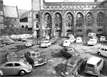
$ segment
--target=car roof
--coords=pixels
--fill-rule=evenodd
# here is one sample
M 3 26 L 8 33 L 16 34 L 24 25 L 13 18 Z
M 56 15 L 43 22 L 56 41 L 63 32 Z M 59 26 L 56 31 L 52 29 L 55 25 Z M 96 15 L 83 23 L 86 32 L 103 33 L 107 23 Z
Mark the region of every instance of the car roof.
M 96 57 L 97 56 L 94 56 L 90 57 L 87 61 L 88 64 L 96 65 L 102 58 Z
M 25 62 L 17 61 L 8 61 L 10 62 L 6 62 L 5 64 L 10 63 L 23 63 Z
M 68 61 L 69 63 L 74 64 L 81 60 L 82 60 L 82 58 L 78 56 L 72 56 Z

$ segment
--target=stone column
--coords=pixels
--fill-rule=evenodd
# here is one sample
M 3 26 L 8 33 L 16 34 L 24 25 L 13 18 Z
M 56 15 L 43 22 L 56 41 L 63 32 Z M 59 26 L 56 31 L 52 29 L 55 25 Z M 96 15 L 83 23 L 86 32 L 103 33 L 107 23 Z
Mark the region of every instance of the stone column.
M 55 25 L 54 18 L 55 16 L 53 12 L 52 17 L 52 37 L 55 37 Z
M 62 15 L 62 31 L 61 36 L 66 36 L 66 17 L 63 13 Z
M 39 14 L 41 15 L 40 18 L 40 23 L 41 21 L 40 26 L 40 38 L 44 37 L 43 36 L 43 27 L 44 23 L 43 25 L 44 21 L 44 17 L 43 13 Z
M 97 20 L 97 13 L 92 14 L 94 15 L 94 25 L 95 33 L 97 33 L 97 27 L 98 29 Z
M 75 15 L 76 11 L 74 14 L 74 36 L 76 36 L 76 13 Z

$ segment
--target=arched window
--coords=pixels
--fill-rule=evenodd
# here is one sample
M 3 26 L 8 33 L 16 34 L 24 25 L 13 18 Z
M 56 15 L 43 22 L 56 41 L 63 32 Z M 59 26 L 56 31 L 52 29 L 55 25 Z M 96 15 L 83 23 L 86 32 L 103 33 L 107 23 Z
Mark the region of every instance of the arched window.
M 44 25 L 46 30 L 45 33 L 46 39 L 47 37 L 51 38 L 52 28 L 52 18 L 50 14 L 48 13 L 46 13 L 44 17 L 45 22 Z
M 52 18 L 50 14 L 48 13 L 46 13 L 44 17 L 45 19 L 44 18 L 45 22 L 45 28 L 52 28 Z
M 56 35 L 61 36 L 62 26 L 62 17 L 60 13 L 56 13 L 55 16 L 55 20 L 54 18 L 55 23 L 55 27 L 56 31 L 58 34 Z
M 104 26 L 104 13 L 100 12 L 97 14 L 97 25 L 100 26 Z
M 83 14 L 79 12 L 78 14 L 77 12 L 76 19 L 76 26 L 80 27 L 81 26 L 84 24 L 84 19 Z
M 88 12 L 86 16 L 86 25 L 89 26 L 93 26 L 94 20 L 94 18 L 91 12 Z
M 73 26 L 74 22 L 73 24 L 74 19 L 73 15 L 71 13 L 67 13 L 66 20 L 66 26 L 70 27 Z

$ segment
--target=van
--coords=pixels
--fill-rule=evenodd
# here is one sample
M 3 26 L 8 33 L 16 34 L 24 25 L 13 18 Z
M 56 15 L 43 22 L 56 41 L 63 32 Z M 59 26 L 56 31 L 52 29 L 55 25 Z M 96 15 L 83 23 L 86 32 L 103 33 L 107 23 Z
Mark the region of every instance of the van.
M 86 63 L 85 69 L 85 73 L 92 74 L 90 75 L 95 75 L 99 76 L 100 75 L 100 71 L 101 71 L 103 67 L 104 61 L 103 59 L 95 56 L 93 56 L 89 58 L 88 59 Z

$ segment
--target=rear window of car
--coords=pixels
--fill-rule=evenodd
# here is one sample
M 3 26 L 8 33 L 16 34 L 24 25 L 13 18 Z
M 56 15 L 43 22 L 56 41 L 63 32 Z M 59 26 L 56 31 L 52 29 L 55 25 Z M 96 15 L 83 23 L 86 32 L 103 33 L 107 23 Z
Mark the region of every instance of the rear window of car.
M 20 64 L 19 63 L 15 63 L 15 66 L 20 66 Z
M 101 60 L 100 60 L 97 64 L 98 67 L 101 63 L 103 61 Z
M 95 66 L 91 64 L 87 64 L 87 67 L 93 67 Z

